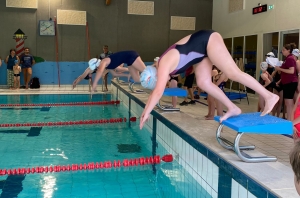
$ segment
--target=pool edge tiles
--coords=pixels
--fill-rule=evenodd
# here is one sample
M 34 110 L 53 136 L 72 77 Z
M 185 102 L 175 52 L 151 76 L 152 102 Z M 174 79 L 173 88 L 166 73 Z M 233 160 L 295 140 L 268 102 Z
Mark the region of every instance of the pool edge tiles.
M 221 193 L 224 193 L 219 186 L 224 184 L 224 179 L 219 173 L 223 171 L 231 177 L 230 189 L 234 184 L 234 180 L 238 182 L 244 181 L 238 184 L 240 189 L 244 188 L 246 191 L 240 190 L 240 196 L 249 197 L 266 197 L 281 197 L 278 193 L 274 191 L 264 183 L 256 181 L 246 173 L 245 173 L 234 163 L 225 159 L 224 156 L 216 153 L 195 139 L 169 120 L 167 118 L 176 114 L 160 113 L 154 110 L 151 114 L 152 114 L 154 118 L 161 122 L 169 128 L 170 132 L 163 131 L 169 134 L 174 134 L 179 135 L 164 140 L 170 143 L 164 143 L 161 145 L 168 147 L 165 149 L 172 153 L 172 149 L 168 148 L 169 145 L 174 148 L 178 144 L 174 144 L 176 138 L 183 142 L 184 140 L 184 147 L 182 143 L 181 149 L 177 148 L 182 153 L 178 160 L 197 181 L 207 180 L 205 182 L 208 187 L 203 186 L 209 190 Z M 112 86 L 119 92 L 123 92 L 130 100 L 136 102 L 142 110 L 145 106 L 145 101 L 147 101 L 148 94 L 138 94 L 131 94 L 125 86 L 120 86 L 116 83 L 112 81 Z M 214 172 L 219 169 L 218 175 L 212 175 L 206 174 L 202 169 L 200 173 L 198 168 L 193 168 L 195 165 L 195 160 L 190 160 L 193 159 L 191 155 L 200 160 L 198 163 L 201 163 L 201 160 L 205 162 L 204 167 L 208 172 Z M 157 131 L 158 134 L 164 130 L 159 127 Z M 229 195 L 224 197 L 234 197 L 234 194 L 229 193 Z M 177 115 L 184 114 L 177 111 Z M 219 184 L 215 184 L 217 180 Z M 168 136 L 162 136 L 165 138 Z M 157 125 L 159 126 L 159 121 Z M 257 186 L 257 190 L 255 190 Z

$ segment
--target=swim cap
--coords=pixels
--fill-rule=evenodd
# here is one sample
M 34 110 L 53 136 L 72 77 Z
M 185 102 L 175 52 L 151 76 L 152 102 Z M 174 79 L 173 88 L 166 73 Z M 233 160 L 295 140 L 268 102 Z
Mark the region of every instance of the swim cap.
M 273 52 L 270 52 L 268 53 L 264 56 L 271 57 L 275 58 L 275 56 Z
M 141 73 L 140 80 L 141 84 L 144 88 L 153 90 L 155 88 L 157 81 L 157 71 L 156 67 L 151 66 L 147 66 L 145 70 Z
M 300 54 L 299 49 L 293 49 L 292 54 L 298 57 L 299 57 Z
M 18 60 L 16 60 L 15 59 L 14 64 L 17 64 L 18 62 Z
M 267 70 L 268 66 L 268 63 L 266 62 L 261 62 L 260 66 L 261 70 Z
M 154 60 L 154 61 L 158 61 L 159 59 L 159 57 L 155 57 Z
M 91 70 L 95 70 L 100 64 L 101 60 L 96 58 L 91 59 L 88 63 L 89 67 Z

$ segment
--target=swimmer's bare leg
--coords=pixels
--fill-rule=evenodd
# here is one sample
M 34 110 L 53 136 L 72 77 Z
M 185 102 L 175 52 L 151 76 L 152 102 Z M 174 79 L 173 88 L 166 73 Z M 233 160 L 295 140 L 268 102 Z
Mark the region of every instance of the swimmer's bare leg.
M 261 114 L 261 117 L 271 112 L 273 108 L 279 100 L 279 96 L 272 93 L 267 90 L 255 79 L 251 76 L 241 71 L 237 66 L 228 51 L 220 34 L 216 32 L 211 34 L 208 43 L 207 50 L 208 56 L 211 62 L 219 68 L 228 78 L 232 80 L 240 83 L 250 88 L 256 92 L 261 96 L 262 96 L 265 102 L 264 110 Z M 228 109 L 227 113 L 220 120 L 220 121 L 224 120 L 233 115 L 238 113 L 238 108 L 230 108 L 225 104 L 224 104 Z
M 127 77 L 128 79 L 129 82 L 130 74 L 118 73 L 113 70 L 109 70 L 110 73 L 115 77 Z
M 220 88 L 213 84 L 211 80 L 211 76 L 212 64 L 208 58 L 204 58 L 201 62 L 195 65 L 195 72 L 196 76 L 197 84 L 201 89 L 205 91 L 214 98 L 218 98 L 227 108 L 228 109 L 227 113 L 223 116 L 221 117 L 220 122 L 221 122 L 229 117 L 238 115 L 241 113 L 241 109 L 239 108 L 229 100 L 229 99 Z

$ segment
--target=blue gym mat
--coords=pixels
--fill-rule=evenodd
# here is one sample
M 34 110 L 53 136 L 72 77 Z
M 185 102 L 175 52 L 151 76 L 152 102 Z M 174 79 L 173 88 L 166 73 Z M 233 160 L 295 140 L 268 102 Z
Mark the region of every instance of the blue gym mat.
M 179 88 L 166 88 L 164 91 L 163 95 L 166 96 L 179 96 L 186 97 L 187 95 L 187 91 L 183 89 Z
M 242 93 L 241 91 L 241 93 L 233 92 L 225 92 L 225 95 L 231 100 L 242 99 L 247 97 L 246 93 Z M 200 96 L 207 97 L 207 93 L 205 93 L 201 92 Z M 195 93 L 197 93 L 196 91 Z

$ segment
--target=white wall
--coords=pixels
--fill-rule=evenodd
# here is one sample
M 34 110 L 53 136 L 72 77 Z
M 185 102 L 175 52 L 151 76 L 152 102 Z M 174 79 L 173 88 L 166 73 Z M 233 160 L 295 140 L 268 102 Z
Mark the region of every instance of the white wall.
M 300 29 L 300 0 L 244 0 L 244 10 L 232 13 L 228 13 L 229 0 L 213 0 L 213 23 L 212 25 L 213 29 L 221 33 L 223 37 L 229 37 L 245 35 L 250 35 L 269 32 L 277 32 L 283 30 L 287 30 Z M 252 8 L 257 6 L 258 3 L 271 5 L 275 5 L 275 8 L 264 13 L 252 15 Z
M 237 36 L 258 35 L 257 50 L 257 66 L 264 59 L 263 52 L 263 33 L 278 32 L 288 30 L 300 29 L 300 0 L 244 0 L 244 10 L 239 11 L 231 13 L 228 12 L 229 8 L 229 0 L 213 0 L 213 21 L 212 26 L 214 30 L 219 32 L 224 38 L 239 37 Z M 252 15 L 252 9 L 258 6 L 258 3 L 271 5 L 275 5 L 275 8 L 266 12 L 254 15 Z M 259 69 L 257 69 L 257 74 L 259 73 Z

